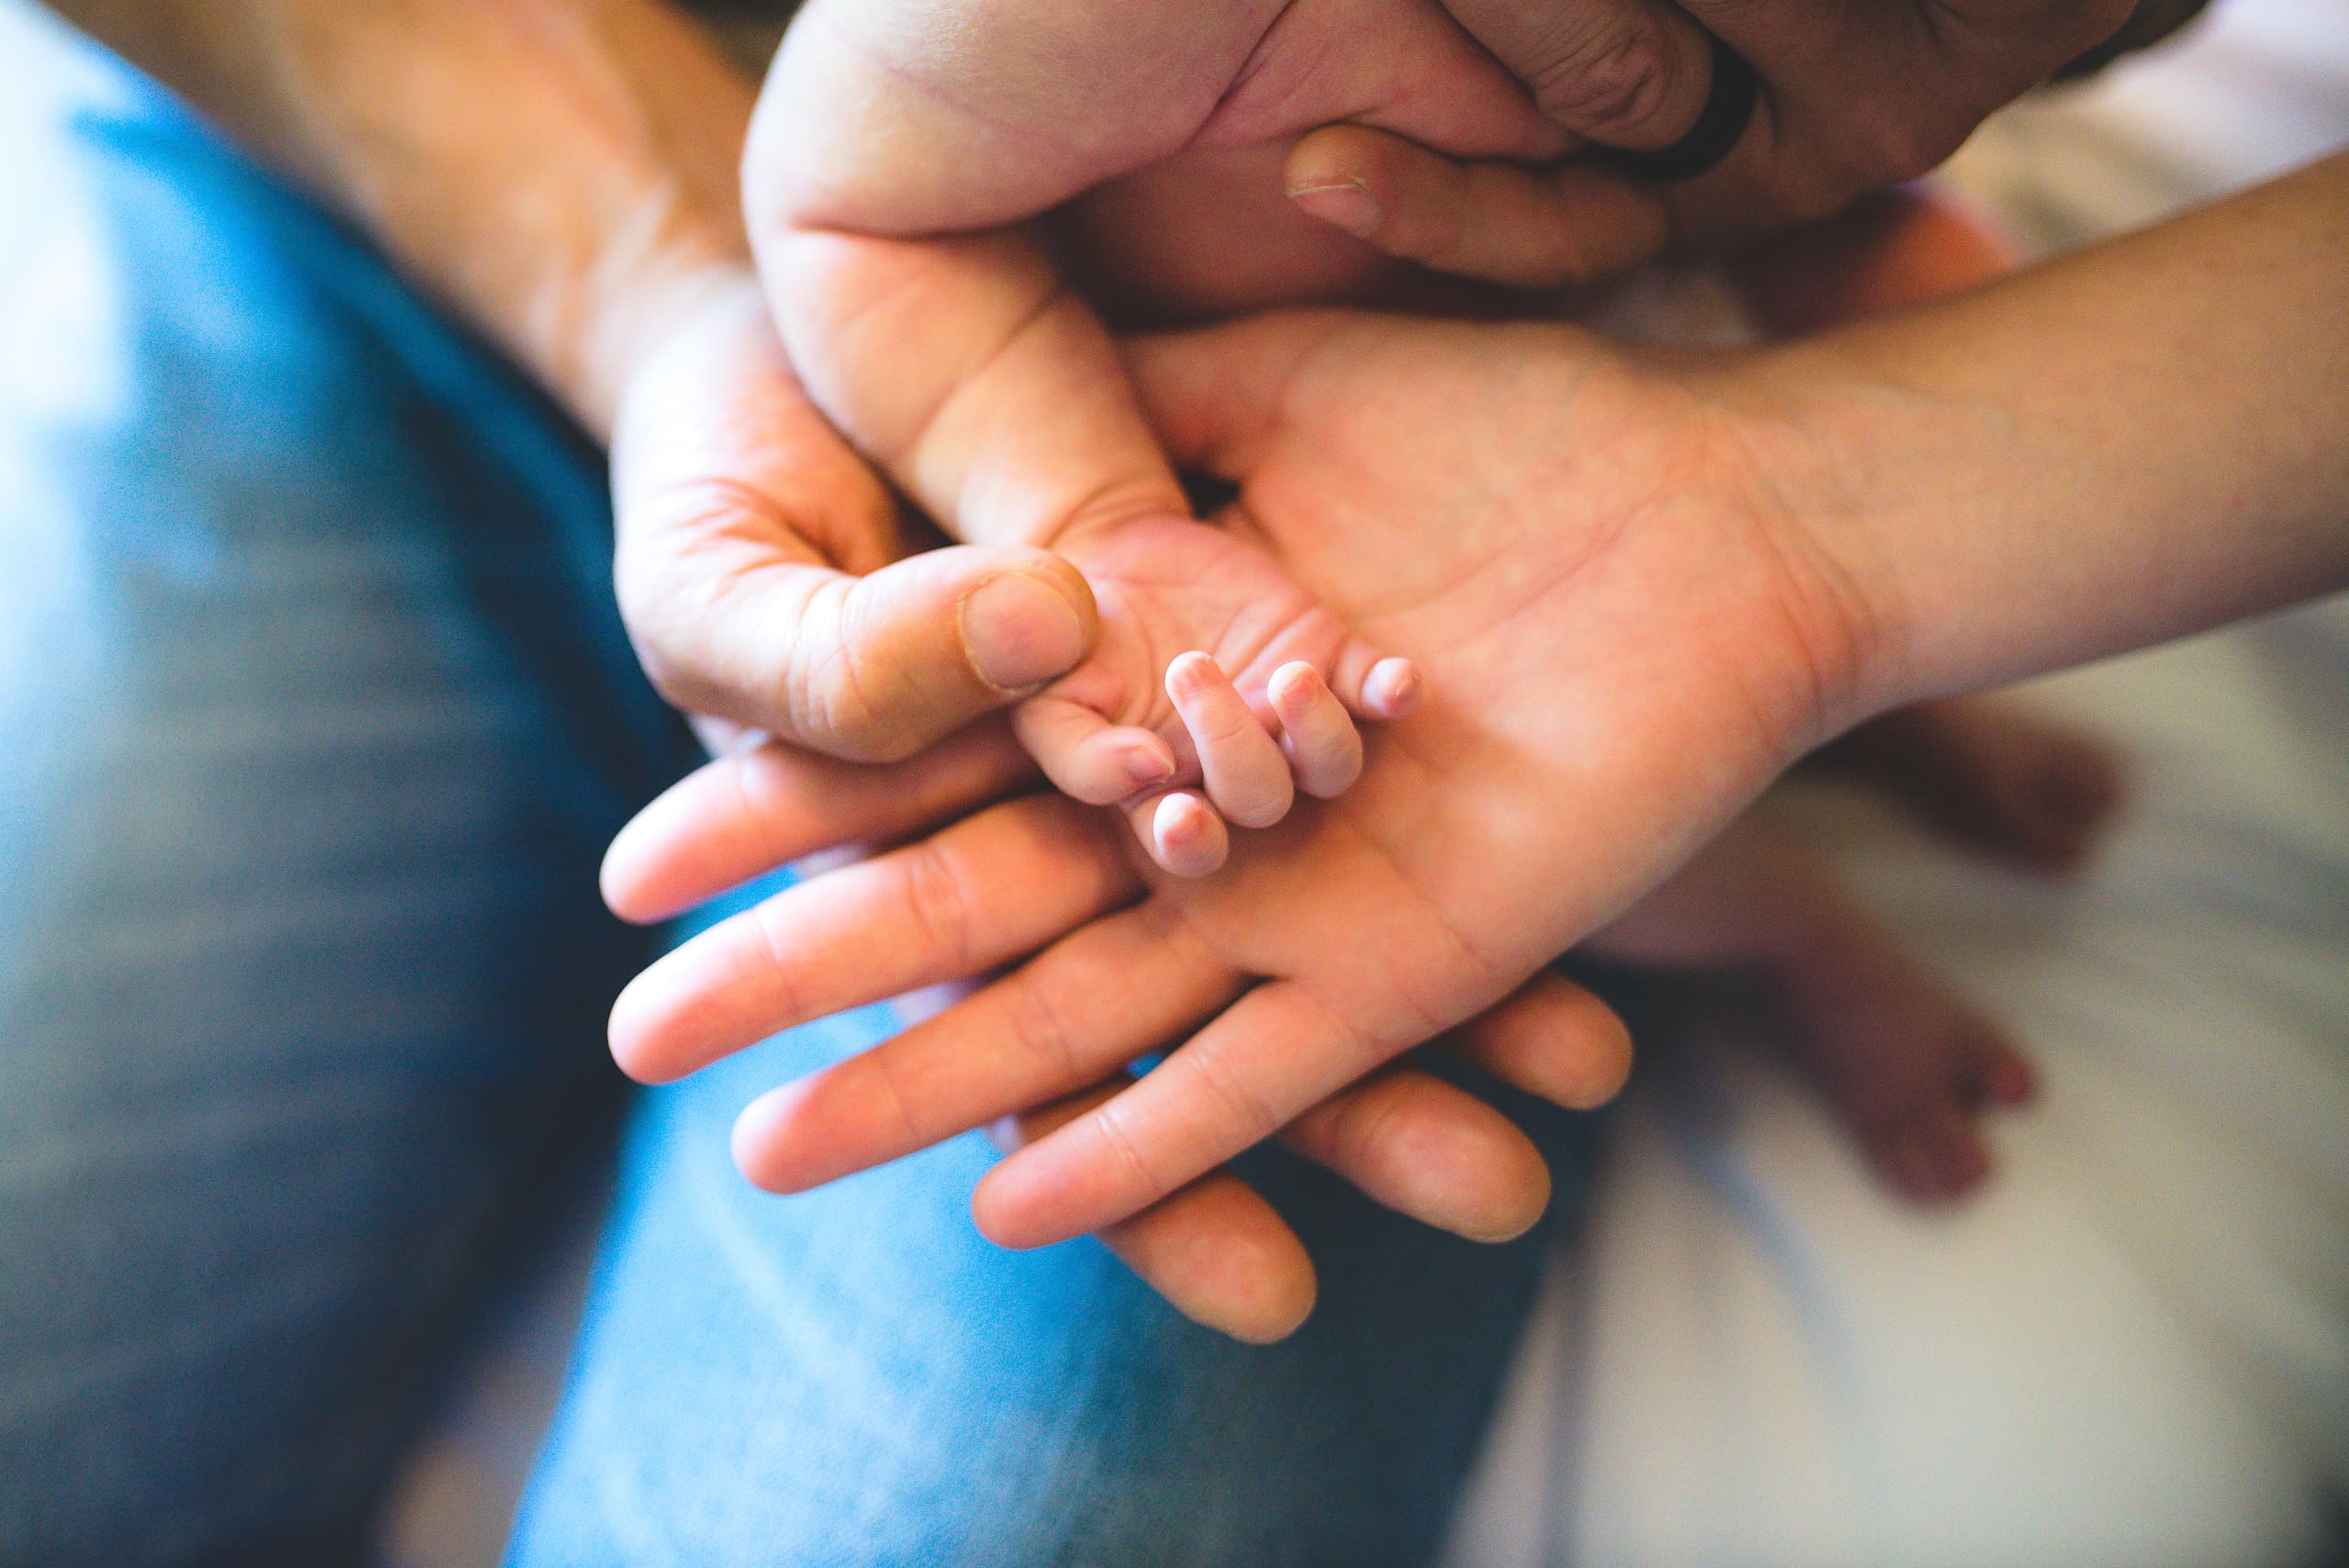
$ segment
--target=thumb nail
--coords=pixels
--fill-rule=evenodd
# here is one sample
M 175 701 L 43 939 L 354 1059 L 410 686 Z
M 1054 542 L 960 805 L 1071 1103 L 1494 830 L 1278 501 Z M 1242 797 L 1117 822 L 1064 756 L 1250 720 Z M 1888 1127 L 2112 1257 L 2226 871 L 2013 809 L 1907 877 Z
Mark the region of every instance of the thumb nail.
M 1358 237 L 1367 238 L 1376 230 L 1382 219 L 1382 208 L 1360 180 L 1352 180 L 1340 183 L 1293 188 L 1287 192 L 1288 196 L 1312 215 Z
M 1013 572 L 986 581 L 963 602 L 960 627 L 965 652 L 976 673 L 990 684 L 1005 690 L 1020 689 L 1065 672 L 1084 655 L 1085 627 L 1075 607 L 1058 590 L 1032 576 Z

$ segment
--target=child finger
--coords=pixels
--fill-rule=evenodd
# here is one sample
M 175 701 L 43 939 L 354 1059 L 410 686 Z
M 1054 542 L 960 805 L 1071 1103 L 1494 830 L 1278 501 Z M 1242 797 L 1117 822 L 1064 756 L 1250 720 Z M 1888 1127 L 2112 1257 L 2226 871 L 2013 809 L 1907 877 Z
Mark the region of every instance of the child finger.
M 1113 725 L 1092 709 L 1063 698 L 1039 695 L 1015 706 L 1010 719 L 1016 737 L 1054 786 L 1073 798 L 1090 805 L 1112 805 L 1168 784 L 1177 771 L 1173 751 L 1160 736 L 1140 727 Z
M 1135 834 L 1155 862 L 1172 874 L 1191 879 L 1206 875 L 1219 868 L 1229 853 L 1229 836 L 1223 820 L 1207 801 L 1192 791 L 1173 791 L 1145 796 L 1126 807 Z
M 1423 691 L 1423 681 L 1416 662 L 1407 658 L 1386 655 L 1360 639 L 1350 639 L 1331 671 L 1328 684 L 1342 704 L 1356 718 L 1375 721 L 1401 718 L 1415 706 Z
M 1281 747 L 1288 759 L 1297 788 L 1317 798 L 1332 798 L 1350 787 L 1361 773 L 1364 746 L 1354 723 L 1311 664 L 1298 661 L 1277 669 L 1267 684 L 1267 695 L 1282 727 Z
M 1180 654 L 1168 667 L 1164 686 L 1190 735 L 1198 756 L 1208 800 L 1230 821 L 1244 827 L 1265 828 L 1282 820 L 1294 802 L 1295 789 L 1288 762 L 1269 733 L 1213 659 L 1202 651 Z

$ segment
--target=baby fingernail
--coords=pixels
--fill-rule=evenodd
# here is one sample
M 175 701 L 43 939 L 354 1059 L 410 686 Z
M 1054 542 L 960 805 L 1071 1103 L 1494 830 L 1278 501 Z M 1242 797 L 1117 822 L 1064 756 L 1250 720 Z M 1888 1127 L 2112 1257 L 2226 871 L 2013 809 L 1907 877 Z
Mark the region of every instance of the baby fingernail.
M 1408 660 L 1401 658 L 1386 658 L 1375 664 L 1364 679 L 1364 696 L 1366 706 L 1389 717 L 1398 717 L 1417 703 L 1423 684 L 1416 665 Z
M 1362 182 L 1354 180 L 1335 183 L 1293 188 L 1287 192 L 1288 197 L 1314 216 L 1356 236 L 1366 239 L 1376 231 L 1382 219 L 1382 208 Z
M 1275 706 L 1287 710 L 1300 711 L 1308 707 L 1318 695 L 1315 689 L 1319 673 L 1309 664 L 1301 662 L 1283 666 L 1276 671 L 1268 684 L 1268 693 Z
M 996 687 L 1017 690 L 1066 672 L 1085 652 L 1085 626 L 1075 607 L 1057 590 L 1034 577 L 1014 572 L 985 582 L 963 602 L 960 628 L 966 654 L 981 677 Z
M 1191 651 L 1176 656 L 1167 666 L 1165 680 L 1169 696 L 1175 697 L 1197 693 L 1208 685 L 1220 672 L 1210 655 L 1199 651 Z

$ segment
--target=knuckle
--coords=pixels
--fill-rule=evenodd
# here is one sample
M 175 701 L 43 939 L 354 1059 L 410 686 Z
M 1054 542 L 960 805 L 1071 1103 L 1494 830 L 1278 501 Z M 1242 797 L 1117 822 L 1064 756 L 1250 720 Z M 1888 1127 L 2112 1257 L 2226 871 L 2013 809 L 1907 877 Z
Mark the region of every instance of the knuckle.
M 1019 1049 L 1039 1064 L 1041 1075 L 1054 1085 L 1073 1084 L 1085 1076 L 1074 1041 L 1063 1018 L 1035 984 L 1016 982 L 1007 985 L 1001 1000 L 1007 1026 Z
M 1194 1064 L 1195 1076 L 1216 1103 L 1223 1107 L 1237 1135 L 1250 1147 L 1268 1137 L 1280 1127 L 1280 1118 L 1249 1088 L 1241 1076 L 1219 1054 L 1211 1050 L 1200 1051 Z
M 951 854 L 932 841 L 923 841 L 902 851 L 900 887 L 912 922 L 941 959 L 960 973 L 968 963 L 973 951 L 974 923 L 968 888 Z
M 755 905 L 747 917 L 756 938 L 771 1012 L 795 1022 L 804 1019 L 809 997 L 785 932 L 778 926 L 773 904 Z
M 1400 1130 L 1399 1119 L 1405 1113 L 1409 1095 L 1408 1081 L 1392 1075 L 1373 1080 L 1343 1103 L 1331 1139 L 1331 1164 L 1343 1172 L 1367 1174 L 1379 1165 L 1382 1154 Z
M 1113 1097 L 1091 1113 L 1092 1124 L 1119 1167 L 1125 1172 L 1138 1196 L 1145 1203 L 1163 1195 L 1173 1188 L 1149 1163 L 1126 1121 L 1129 1111 L 1123 1094 Z
M 897 704 L 879 699 L 871 678 L 867 630 L 855 613 L 854 579 L 829 577 L 805 605 L 788 641 L 782 683 L 785 709 L 792 717 L 794 735 L 845 759 L 863 762 L 891 762 L 904 760 L 920 749 L 924 740 Z
M 866 1065 L 900 1132 L 907 1151 L 926 1147 L 936 1139 L 926 1129 L 925 1120 L 919 1113 L 919 1102 L 901 1079 L 896 1053 L 888 1048 L 896 1042 L 887 1042 L 856 1060 Z
M 1609 20 L 1566 40 L 1531 83 L 1539 106 L 1553 118 L 1601 142 L 1675 137 L 1687 128 L 1667 123 L 1664 117 L 1671 107 L 1669 58 L 1659 36 L 1650 28 Z

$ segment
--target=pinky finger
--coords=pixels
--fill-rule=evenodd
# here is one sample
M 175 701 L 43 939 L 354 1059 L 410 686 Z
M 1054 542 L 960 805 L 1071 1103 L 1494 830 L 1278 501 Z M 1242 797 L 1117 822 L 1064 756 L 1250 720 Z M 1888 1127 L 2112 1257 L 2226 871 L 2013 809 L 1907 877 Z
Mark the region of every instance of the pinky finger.
M 1355 638 L 1341 653 L 1329 677 L 1329 687 L 1349 712 L 1361 720 L 1378 721 L 1398 719 L 1412 710 L 1422 694 L 1424 684 L 1417 664 L 1408 658 L 1381 654 L 1373 645 Z
M 1455 1054 L 1509 1085 L 1568 1109 L 1592 1110 L 1614 1099 L 1630 1075 L 1633 1058 L 1632 1040 L 1622 1020 L 1597 995 L 1552 971 L 1543 971 L 1500 1005 L 1464 1025 L 1449 1038 Z
M 1141 1279 L 1188 1318 L 1245 1343 L 1266 1344 L 1284 1339 L 1303 1323 L 1316 1303 L 1317 1283 L 1311 1262 L 1295 1233 L 1262 1196 L 1226 1169 L 1208 1173 L 1131 1218 L 1107 1229 L 1098 1237 Z M 1123 1075 L 1049 1106 L 997 1124 L 991 1136 L 1008 1151 L 1018 1149 L 1102 1103 L 1131 1081 Z
M 1497 1108 L 1417 1068 L 1397 1066 L 1350 1086 L 1297 1118 L 1280 1135 L 1285 1143 L 1349 1181 L 1375 1201 L 1399 1213 L 1471 1240 L 1491 1243 L 1513 1240 L 1535 1225 L 1548 1206 L 1553 1182 L 1545 1161 L 1528 1136 Z

